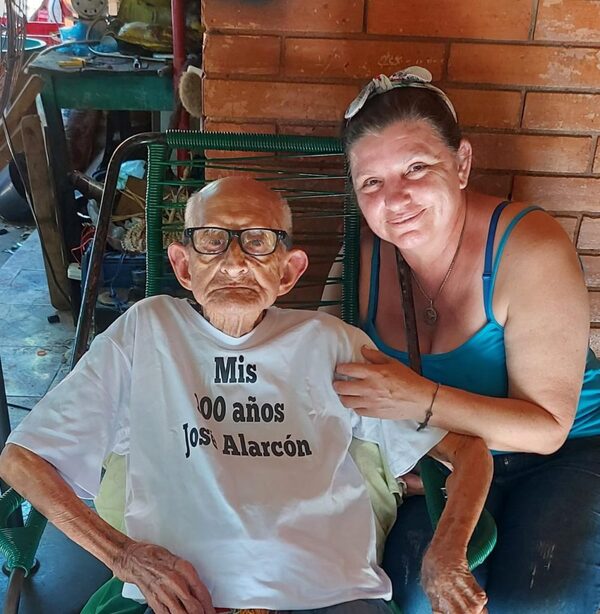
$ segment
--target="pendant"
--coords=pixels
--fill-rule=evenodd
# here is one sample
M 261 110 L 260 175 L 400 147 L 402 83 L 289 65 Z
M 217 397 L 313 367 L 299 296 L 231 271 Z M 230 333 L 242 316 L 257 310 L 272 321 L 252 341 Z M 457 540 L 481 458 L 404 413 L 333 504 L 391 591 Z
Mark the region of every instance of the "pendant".
M 427 325 L 432 326 L 436 324 L 438 317 L 438 313 L 431 303 L 429 306 L 425 308 L 424 313 L 424 321 Z

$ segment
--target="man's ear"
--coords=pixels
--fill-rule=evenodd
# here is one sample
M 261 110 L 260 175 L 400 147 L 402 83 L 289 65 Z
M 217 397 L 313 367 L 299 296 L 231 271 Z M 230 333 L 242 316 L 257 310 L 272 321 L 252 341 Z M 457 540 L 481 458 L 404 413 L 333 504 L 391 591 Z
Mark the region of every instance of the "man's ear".
M 182 244 L 178 242 L 173 242 L 168 247 L 168 254 L 169 260 L 177 278 L 182 287 L 188 290 L 191 290 L 191 277 L 189 269 L 189 250 Z
M 285 259 L 280 280 L 278 296 L 282 296 L 290 291 L 305 271 L 308 265 L 308 257 L 306 253 L 299 249 L 292 249 L 285 253 L 284 257 Z
M 462 138 L 457 152 L 458 164 L 458 171 L 460 186 L 463 190 L 467 185 L 470 173 L 472 161 L 472 148 L 470 142 L 466 139 Z

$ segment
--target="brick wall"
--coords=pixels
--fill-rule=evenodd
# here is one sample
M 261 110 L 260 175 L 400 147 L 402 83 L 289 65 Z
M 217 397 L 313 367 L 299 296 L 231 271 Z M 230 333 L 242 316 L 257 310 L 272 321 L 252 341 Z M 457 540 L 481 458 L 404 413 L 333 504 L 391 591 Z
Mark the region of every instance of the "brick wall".
M 475 149 L 475 170 L 472 180 L 478 189 L 499 196 L 537 202 L 556 214 L 581 254 L 592 301 L 592 343 L 600 347 L 600 82 L 600 0 L 202 0 L 203 20 L 206 26 L 204 66 L 207 75 L 203 95 L 207 129 L 312 134 L 337 134 L 338 122 L 345 107 L 369 77 L 415 64 L 426 66 L 455 103 L 461 122 Z

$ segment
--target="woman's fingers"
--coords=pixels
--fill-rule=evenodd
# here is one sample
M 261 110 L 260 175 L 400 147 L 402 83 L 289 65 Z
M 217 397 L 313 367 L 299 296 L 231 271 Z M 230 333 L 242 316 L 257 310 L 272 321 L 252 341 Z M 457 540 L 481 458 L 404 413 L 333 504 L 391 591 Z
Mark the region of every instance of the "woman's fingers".
M 366 360 L 373 364 L 387 364 L 395 361 L 394 360 L 379 350 L 365 345 L 361 346 L 361 353 Z
M 365 402 L 362 398 L 353 396 L 342 396 L 344 395 L 338 397 L 342 405 L 348 409 L 351 409 L 357 412 L 358 414 L 367 416 L 372 415 L 376 412 L 375 411 L 365 406 Z
M 355 381 L 334 380 L 333 385 L 334 389 L 338 395 L 351 396 L 365 396 L 366 386 L 365 381 Z
M 335 374 L 337 375 L 359 379 L 367 377 L 372 372 L 373 366 L 366 363 L 337 363 L 335 370 Z

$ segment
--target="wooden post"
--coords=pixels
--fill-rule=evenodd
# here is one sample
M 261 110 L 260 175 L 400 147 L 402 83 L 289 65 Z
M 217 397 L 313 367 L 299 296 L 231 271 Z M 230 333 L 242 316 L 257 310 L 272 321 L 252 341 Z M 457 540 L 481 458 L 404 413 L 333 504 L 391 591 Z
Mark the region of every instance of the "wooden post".
M 40 118 L 36 115 L 28 115 L 21 121 L 21 130 L 29 178 L 29 183 L 41 241 L 45 247 L 44 261 L 52 306 L 59 310 L 70 310 L 70 286 L 67 276 L 68 260 L 63 250 L 63 243 L 58 216 L 59 210 L 55 191 L 49 168 L 44 139 Z
M 34 104 L 36 96 L 39 94 L 43 86 L 43 79 L 36 75 L 32 75 L 27 80 L 6 113 L 6 125 L 14 147 L 16 152 L 23 151 L 22 139 L 20 131 L 20 120 L 29 110 Z M 5 133 L 0 125 L 0 168 L 6 165 L 11 159 L 11 155 L 8 147 L 5 141 Z

